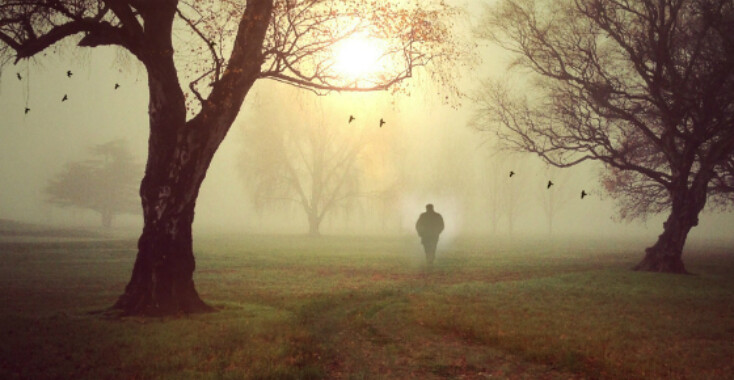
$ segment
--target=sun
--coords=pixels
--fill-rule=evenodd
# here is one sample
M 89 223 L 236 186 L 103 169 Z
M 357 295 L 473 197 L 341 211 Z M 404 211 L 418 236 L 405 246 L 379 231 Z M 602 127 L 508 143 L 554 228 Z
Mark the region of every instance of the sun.
M 379 72 L 384 71 L 382 60 L 385 49 L 380 42 L 380 40 L 363 35 L 354 35 L 336 44 L 334 50 L 335 58 L 334 69 L 338 75 L 342 76 L 346 79 L 355 80 L 364 79 Z

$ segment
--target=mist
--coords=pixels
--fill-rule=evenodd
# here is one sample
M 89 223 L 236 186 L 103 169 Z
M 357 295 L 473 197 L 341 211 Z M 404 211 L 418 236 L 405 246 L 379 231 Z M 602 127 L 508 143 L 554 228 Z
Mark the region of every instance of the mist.
M 362 150 L 357 168 L 360 191 L 347 203 L 326 213 L 319 231 L 325 235 L 358 234 L 415 234 L 415 220 L 430 202 L 447 222 L 442 241 L 448 242 L 460 235 L 484 235 L 514 238 L 532 237 L 566 239 L 606 237 L 652 239 L 661 232 L 664 215 L 652 215 L 646 220 L 617 222 L 614 200 L 605 198 L 598 181 L 599 166 L 587 164 L 567 169 L 550 168 L 536 156 L 499 150 L 493 136 L 470 128 L 475 107 L 470 97 L 484 78 L 503 75 L 505 63 L 502 54 L 487 44 L 478 43 L 479 61 L 473 69 L 461 73 L 459 90 L 468 96 L 447 102 L 439 87 L 418 73 L 405 93 L 336 93 L 320 96 L 270 81 L 258 81 L 246 101 L 235 124 L 215 156 L 198 197 L 194 229 L 199 234 L 304 234 L 309 230 L 307 216 L 297 202 L 285 201 L 257 205 L 253 198 L 253 186 L 243 167 L 247 150 L 262 142 L 249 136 L 258 126 L 283 127 L 300 123 L 321 129 L 371 130 L 371 148 Z M 99 48 L 73 56 L 50 55 L 3 67 L 0 80 L 0 219 L 44 225 L 99 228 L 99 218 L 93 211 L 49 205 L 43 191 L 49 180 L 70 162 L 88 159 L 88 147 L 118 139 L 126 140 L 140 165 L 139 173 L 142 178 L 148 143 L 146 76 L 141 66 L 112 49 Z M 731 239 L 732 214 L 705 211 L 691 233 L 690 241 Z M 142 227 L 142 215 L 117 215 L 113 229 L 135 235 Z M 551 189 L 545 187 L 550 179 L 556 184 Z M 590 195 L 582 199 L 578 194 L 583 190 Z M 389 201 L 379 199 L 389 191 Z M 17 73 L 26 80 L 16 80 Z
M 214 1 L 172 2 L 59 0 L 3 2 L 0 8 L 0 332 L 0 378 L 427 378 L 730 378 L 734 372 L 734 233 L 734 88 L 732 40 L 734 1 L 659 1 L 655 2 L 495 0 L 373 1 Z

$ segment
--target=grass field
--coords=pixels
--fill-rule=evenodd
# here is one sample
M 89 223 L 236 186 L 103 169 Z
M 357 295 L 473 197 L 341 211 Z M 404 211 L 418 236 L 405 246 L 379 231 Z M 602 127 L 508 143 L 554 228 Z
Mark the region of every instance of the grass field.
M 420 247 L 413 237 L 326 237 L 319 239 L 296 236 L 197 236 L 195 247 L 197 257 L 196 286 L 204 299 L 219 310 L 215 313 L 164 319 L 142 318 L 106 319 L 88 312 L 110 306 L 126 285 L 135 255 L 135 240 L 0 241 L 0 379 L 112 378 L 137 379 L 159 378 L 350 379 L 510 378 L 515 379 L 621 378 L 626 379 L 734 379 L 734 247 L 691 246 L 684 255 L 691 277 L 632 272 L 628 269 L 640 259 L 643 245 L 636 243 L 532 241 L 523 244 L 467 238 L 439 247 L 438 261 L 430 272 L 423 265 Z

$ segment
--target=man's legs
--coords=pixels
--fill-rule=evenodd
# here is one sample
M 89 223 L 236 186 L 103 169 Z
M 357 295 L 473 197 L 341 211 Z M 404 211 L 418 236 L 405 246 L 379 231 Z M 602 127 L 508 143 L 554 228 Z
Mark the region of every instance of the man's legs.
M 437 243 L 437 239 L 426 239 L 424 242 L 424 248 L 426 255 L 427 262 L 429 266 L 432 265 L 435 259 L 435 254 Z

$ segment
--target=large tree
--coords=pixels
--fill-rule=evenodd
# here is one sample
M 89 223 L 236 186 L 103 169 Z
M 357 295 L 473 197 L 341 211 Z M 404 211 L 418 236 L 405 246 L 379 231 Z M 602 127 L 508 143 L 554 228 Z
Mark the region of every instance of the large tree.
M 327 105 L 300 99 L 302 110 L 298 115 L 279 114 L 273 105 L 273 98 L 263 100 L 255 115 L 256 119 L 245 132 L 245 142 L 242 168 L 255 206 L 259 209 L 285 203 L 297 205 L 305 214 L 310 236 L 320 236 L 320 227 L 325 217 L 336 210 L 354 208 L 356 202 L 365 194 L 363 189 L 365 156 L 365 150 L 375 139 L 375 132 L 379 132 L 375 120 L 368 124 L 366 115 L 353 121 L 335 112 Z M 284 97 L 284 90 L 278 95 Z
M 730 170 L 734 148 L 734 1 L 730 0 L 504 0 L 487 12 L 487 21 L 478 33 L 496 42 L 515 55 L 514 65 L 527 69 L 532 79 L 517 84 L 517 88 L 531 88 L 534 95 L 522 97 L 512 94 L 507 85 L 487 84 L 482 96 L 482 113 L 486 118 L 486 125 L 500 125 L 495 130 L 501 140 L 519 150 L 536 153 L 547 162 L 559 167 L 567 167 L 589 160 L 598 160 L 608 169 L 603 182 L 612 195 L 620 199 L 621 215 L 628 218 L 665 211 L 669 214 L 656 243 L 647 249 L 643 260 L 635 266 L 636 270 L 685 273 L 682 253 L 687 234 L 698 222 L 699 214 L 711 196 L 724 203 L 731 201 Z
M 54 178 L 50 179 L 44 191 L 47 196 L 47 202 L 62 207 L 68 207 L 92 210 L 100 214 L 102 225 L 107 228 L 111 227 L 115 214 L 138 214 L 140 210 L 136 189 L 139 185 L 139 175 L 142 170 L 142 164 L 137 163 L 125 140 L 114 140 L 107 143 L 96 145 L 90 148 L 92 158 L 85 160 L 68 163 Z
M 212 158 L 232 125 L 247 94 L 258 79 L 269 78 L 316 91 L 343 90 L 384 90 L 412 76 L 414 68 L 451 58 L 445 6 L 400 8 L 390 2 L 303 0 L 234 0 L 185 2 L 173 0 L 18 0 L 0 3 L 0 52 L 18 61 L 32 57 L 63 40 L 70 41 L 81 47 L 116 46 L 132 54 L 146 69 L 149 89 L 149 144 L 147 164 L 140 188 L 144 225 L 138 244 L 138 252 L 130 281 L 114 307 L 128 314 L 166 314 L 212 310 L 199 297 L 193 282 L 195 263 L 192 247 L 192 226 L 196 199 Z M 361 34 L 386 41 L 385 59 L 391 61 L 387 71 L 366 79 L 345 81 L 333 69 L 330 46 L 355 34 Z M 174 45 L 174 30 L 181 34 L 180 45 Z

